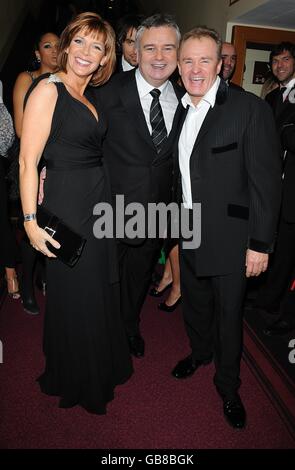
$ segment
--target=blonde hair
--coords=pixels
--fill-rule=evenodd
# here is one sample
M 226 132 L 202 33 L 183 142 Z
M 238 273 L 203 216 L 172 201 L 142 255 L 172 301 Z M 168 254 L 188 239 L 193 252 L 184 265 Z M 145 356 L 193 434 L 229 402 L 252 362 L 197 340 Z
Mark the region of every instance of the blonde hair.
M 94 86 L 101 85 L 108 81 L 114 70 L 116 60 L 115 49 L 115 34 L 113 29 L 108 22 L 102 19 L 98 14 L 90 12 L 84 12 L 75 17 L 67 26 L 64 30 L 61 35 L 58 49 L 57 62 L 59 69 L 66 72 L 67 56 L 66 50 L 69 46 L 74 36 L 83 30 L 86 33 L 99 35 L 103 35 L 105 43 L 105 49 L 106 61 L 104 65 L 99 67 L 94 73 L 89 84 Z
M 221 54 L 222 42 L 221 38 L 219 34 L 215 29 L 209 28 L 206 26 L 198 26 L 184 34 L 180 42 L 180 46 L 179 50 L 180 50 L 182 46 L 187 40 L 192 39 L 200 39 L 204 38 L 204 37 L 213 39 L 216 44 L 217 52 L 217 56 L 218 60 L 221 60 Z

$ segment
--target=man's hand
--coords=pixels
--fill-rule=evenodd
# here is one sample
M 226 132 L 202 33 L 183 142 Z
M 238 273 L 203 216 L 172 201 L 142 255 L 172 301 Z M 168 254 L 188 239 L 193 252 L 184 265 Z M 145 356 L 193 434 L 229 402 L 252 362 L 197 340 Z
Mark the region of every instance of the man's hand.
M 261 274 L 261 272 L 265 272 L 268 266 L 269 255 L 267 254 L 258 252 L 248 249 L 246 253 L 246 277 L 257 276 Z
M 38 199 L 38 203 L 39 205 L 43 203 L 42 202 L 44 197 L 44 182 L 46 178 L 46 167 L 43 167 L 40 174 L 39 181 L 39 188 Z

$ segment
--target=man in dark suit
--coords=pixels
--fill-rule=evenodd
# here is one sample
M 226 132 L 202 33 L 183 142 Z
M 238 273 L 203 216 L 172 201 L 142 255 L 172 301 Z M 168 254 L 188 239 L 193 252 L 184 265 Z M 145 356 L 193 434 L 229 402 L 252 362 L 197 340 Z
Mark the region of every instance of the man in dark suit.
M 275 252 L 265 284 L 261 288 L 255 302 L 254 306 L 275 314 L 280 312 L 280 305 L 289 284 L 292 280 L 292 276 L 295 266 L 295 145 L 295 44 L 285 42 L 275 46 L 270 55 L 270 62 L 273 74 L 281 85 L 266 96 L 266 100 L 270 105 L 274 113 L 277 129 L 281 144 L 281 152 L 283 164 L 283 187 L 282 204 L 278 234 Z M 295 329 L 295 314 L 290 315 L 283 310 L 272 326 L 263 331 L 268 335 L 283 335 Z
M 140 203 L 146 211 L 148 203 L 170 203 L 171 197 L 173 160 L 172 155 L 172 146 L 177 129 L 179 101 L 184 91 L 168 80 L 177 65 L 177 53 L 180 36 L 178 27 L 171 17 L 157 14 L 145 20 L 136 32 L 136 47 L 138 59 L 138 69 L 115 75 L 107 85 L 96 91 L 104 109 L 108 122 L 108 129 L 103 148 L 106 163 L 109 171 L 113 196 L 124 195 L 126 206 L 131 203 Z M 127 236 L 118 242 L 118 248 L 121 288 L 121 310 L 127 333 L 131 353 L 138 358 L 144 356 L 144 342 L 139 329 L 140 312 L 148 289 L 154 267 L 159 256 L 161 243 L 159 239 L 148 239 L 145 232 L 142 237 L 131 238 Z
M 119 19 L 116 30 L 117 46 L 118 55 L 117 56 L 116 73 L 125 72 L 131 70 L 137 66 L 137 55 L 135 45 L 135 40 L 136 32 L 138 28 L 143 20 L 143 15 L 129 14 Z
M 221 78 L 227 83 L 227 85 L 240 91 L 245 91 L 242 87 L 231 82 L 231 79 L 234 73 L 236 65 L 237 57 L 236 49 L 234 45 L 228 42 L 223 42 L 222 45 L 221 55 L 222 59 L 222 67 L 220 73 Z
M 254 95 L 232 89 L 218 76 L 221 66 L 221 39 L 216 31 L 200 27 L 186 33 L 181 41 L 179 56 L 179 70 L 187 93 L 181 100 L 186 111 L 179 139 L 176 169 L 184 208 L 192 215 L 196 203 L 201 205 L 201 227 L 193 227 L 201 231 L 201 242 L 198 248 L 190 249 L 180 242 L 180 262 L 184 320 L 192 351 L 190 355 L 178 363 L 172 373 L 175 378 L 182 379 L 190 376 L 202 365 L 208 364 L 214 356 L 216 370 L 214 383 L 224 403 L 223 410 L 229 424 L 235 428 L 244 428 L 246 420 L 246 413 L 238 392 L 240 384 L 240 363 L 242 348 L 242 306 L 247 276 L 257 276 L 268 268 L 268 253 L 272 252 L 280 201 L 280 171 L 279 150 L 272 113 L 267 104 Z

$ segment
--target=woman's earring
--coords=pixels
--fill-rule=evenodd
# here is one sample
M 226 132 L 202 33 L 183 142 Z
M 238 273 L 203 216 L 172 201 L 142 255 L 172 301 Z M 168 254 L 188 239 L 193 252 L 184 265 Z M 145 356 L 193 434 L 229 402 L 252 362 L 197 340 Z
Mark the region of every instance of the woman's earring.
M 37 62 L 40 63 L 41 63 L 41 61 L 40 57 L 36 57 Z

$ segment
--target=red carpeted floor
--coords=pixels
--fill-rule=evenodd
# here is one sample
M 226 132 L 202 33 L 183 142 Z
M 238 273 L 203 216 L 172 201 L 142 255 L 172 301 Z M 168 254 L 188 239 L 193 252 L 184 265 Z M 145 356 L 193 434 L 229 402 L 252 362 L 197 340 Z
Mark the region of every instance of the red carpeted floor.
M 189 350 L 182 321 L 180 308 L 171 315 L 157 310 L 157 300 L 148 297 L 142 316 L 142 331 L 146 341 L 146 355 L 144 359 L 134 360 L 135 373 L 128 383 L 116 389 L 115 400 L 109 404 L 107 416 L 93 416 L 78 407 L 66 411 L 57 407 L 58 399 L 42 395 L 35 380 L 43 369 L 42 340 L 43 314 L 33 317 L 24 312 L 19 301 L 6 299 L 0 311 L 0 336 L 3 346 L 3 362 L 0 367 L 0 449 L 64 448 L 131 449 L 165 449 L 262 448 L 295 448 L 295 443 L 273 405 L 243 360 L 241 374 L 242 382 L 241 395 L 248 412 L 248 425 L 244 431 L 233 431 L 224 420 L 221 401 L 212 383 L 214 369 L 212 365 L 199 369 L 192 378 L 179 382 L 170 375 L 170 371 L 179 359 L 185 357 Z M 44 301 L 41 296 L 37 299 L 44 305 Z

